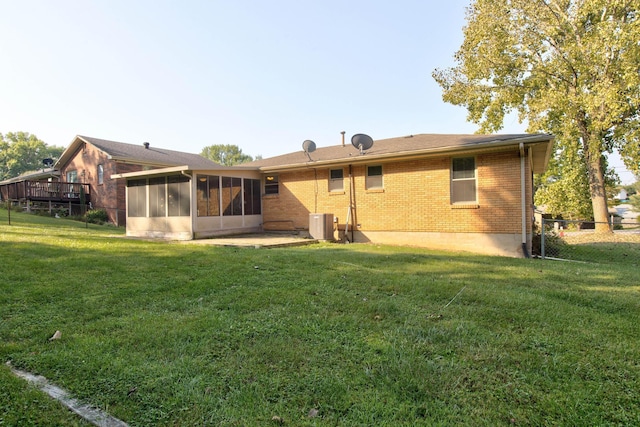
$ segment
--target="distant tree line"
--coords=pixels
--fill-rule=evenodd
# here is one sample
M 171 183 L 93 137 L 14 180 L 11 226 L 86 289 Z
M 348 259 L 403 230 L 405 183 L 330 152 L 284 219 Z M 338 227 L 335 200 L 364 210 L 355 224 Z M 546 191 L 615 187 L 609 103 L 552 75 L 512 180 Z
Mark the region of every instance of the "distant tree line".
M 256 156 L 255 158 L 250 155 L 243 153 L 241 149 L 237 145 L 223 144 L 217 144 L 204 147 L 200 154 L 208 159 L 225 166 L 231 166 L 249 162 L 261 159 L 260 155 Z
M 27 132 L 10 132 L 5 134 L 0 133 L 0 181 L 15 177 L 30 171 L 40 170 L 46 167 L 43 162 L 44 159 L 49 159 L 57 160 L 64 150 L 64 147 L 54 146 L 50 146 L 35 136 Z

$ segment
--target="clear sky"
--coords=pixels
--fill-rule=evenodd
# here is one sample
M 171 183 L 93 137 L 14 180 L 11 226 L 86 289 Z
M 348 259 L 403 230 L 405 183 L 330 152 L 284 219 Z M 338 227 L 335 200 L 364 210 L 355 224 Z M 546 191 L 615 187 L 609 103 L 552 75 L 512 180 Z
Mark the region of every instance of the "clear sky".
M 431 77 L 432 70 L 453 65 L 453 55 L 463 41 L 462 29 L 469 0 L 341 0 L 0 0 L 0 132 L 25 131 L 34 134 L 50 145 L 67 146 L 77 134 L 131 143 L 149 142 L 158 147 L 196 153 L 211 144 L 235 144 L 248 155 L 268 157 L 300 150 L 303 141 L 311 138 L 319 147 L 340 144 L 340 131 L 346 131 L 347 142 L 354 133 L 365 133 L 377 139 L 422 133 L 474 133 L 478 127 L 466 121 L 466 109 L 443 103 L 440 88 Z M 511 116 L 505 124 L 504 133 L 523 133 L 526 128 Z M 625 183 L 634 179 L 616 160 L 617 171 Z

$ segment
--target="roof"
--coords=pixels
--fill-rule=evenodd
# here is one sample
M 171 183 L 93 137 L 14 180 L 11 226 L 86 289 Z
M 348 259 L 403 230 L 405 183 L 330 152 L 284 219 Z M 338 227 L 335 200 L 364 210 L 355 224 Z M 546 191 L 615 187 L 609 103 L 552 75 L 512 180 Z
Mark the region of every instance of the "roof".
M 59 177 L 60 172 L 51 168 L 46 168 L 36 171 L 29 171 L 21 174 L 21 175 L 2 181 L 0 181 L 0 185 L 8 184 L 16 182 L 19 182 L 31 180 L 35 180 L 48 178 Z
M 69 162 L 79 148 L 85 143 L 89 143 L 107 155 L 109 159 L 120 162 L 147 165 L 157 167 L 166 167 L 182 165 L 187 165 L 193 168 L 197 168 L 208 169 L 220 167 L 220 165 L 198 154 L 187 153 L 160 148 L 149 145 L 147 149 L 145 144 L 131 144 L 78 135 L 62 154 L 55 166 L 57 168 Z
M 534 172 L 539 173 L 544 171 L 550 157 L 552 149 L 553 136 L 548 134 L 497 134 L 487 135 L 465 134 L 419 134 L 387 139 L 377 140 L 370 149 L 361 154 L 359 150 L 350 144 L 322 147 L 308 154 L 300 151 L 242 164 L 246 167 L 257 167 L 264 172 L 315 167 L 326 167 L 332 165 L 364 163 L 374 161 L 378 161 L 407 159 L 437 155 L 447 155 L 487 151 L 504 150 L 518 150 L 521 143 L 528 148 L 532 148 L 533 152 Z

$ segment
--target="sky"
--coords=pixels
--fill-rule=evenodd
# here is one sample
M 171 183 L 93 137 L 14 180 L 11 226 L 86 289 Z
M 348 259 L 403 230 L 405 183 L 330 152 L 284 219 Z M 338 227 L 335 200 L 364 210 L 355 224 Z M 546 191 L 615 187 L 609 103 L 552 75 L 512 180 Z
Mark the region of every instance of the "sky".
M 474 133 L 478 126 L 466 121 L 466 109 L 442 102 L 442 91 L 431 76 L 434 69 L 454 66 L 453 56 L 462 43 L 466 8 L 471 0 L 341 0 L 54 0 L 0 0 L 0 133 L 27 131 L 50 145 L 67 147 L 77 134 L 130 143 L 148 143 L 161 148 L 198 153 L 207 145 L 236 144 L 246 154 L 265 158 L 301 150 L 303 141 L 310 139 L 319 147 L 339 144 L 344 130 L 348 142 L 353 134 L 366 133 L 375 140 L 422 133 Z M 515 116 L 508 116 L 502 133 L 524 133 L 526 128 Z M 619 159 L 611 160 L 624 184 L 635 181 Z

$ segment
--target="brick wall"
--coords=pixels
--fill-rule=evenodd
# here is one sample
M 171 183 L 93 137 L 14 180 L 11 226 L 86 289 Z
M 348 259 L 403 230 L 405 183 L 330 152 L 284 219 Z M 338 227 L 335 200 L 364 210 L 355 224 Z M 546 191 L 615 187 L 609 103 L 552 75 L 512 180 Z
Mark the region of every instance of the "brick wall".
M 477 184 L 477 204 L 459 206 L 450 204 L 450 157 L 432 158 L 382 164 L 383 170 L 383 190 L 366 190 L 365 185 L 366 164 L 352 166 L 355 221 L 360 231 L 405 231 L 461 233 L 521 233 L 520 162 L 518 151 L 480 155 L 476 156 Z M 263 216 L 265 229 L 308 229 L 309 213 L 331 213 L 338 217 L 339 224 L 345 224 L 349 203 L 349 167 L 344 167 L 344 192 L 328 192 L 329 169 L 279 173 L 279 195 L 267 195 L 263 197 Z M 527 224 L 531 223 L 531 176 L 527 160 Z
M 126 221 L 125 180 L 119 180 L 111 179 L 111 175 L 119 173 L 133 172 L 143 170 L 141 165 L 121 163 L 108 159 L 106 155 L 91 144 L 83 144 L 74 154 L 71 160 L 61 170 L 61 180 L 66 182 L 66 175 L 68 171 L 76 170 L 78 174 L 78 181 L 90 184 L 91 202 L 94 209 L 104 209 L 107 213 L 110 222 L 123 227 Z M 98 184 L 98 167 L 101 163 L 103 167 L 103 184 Z

